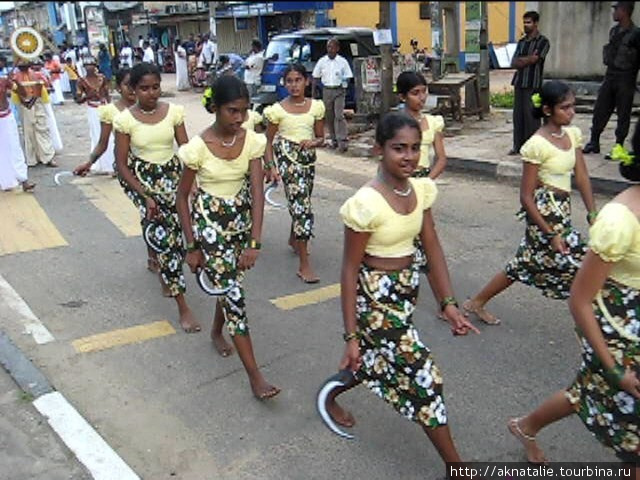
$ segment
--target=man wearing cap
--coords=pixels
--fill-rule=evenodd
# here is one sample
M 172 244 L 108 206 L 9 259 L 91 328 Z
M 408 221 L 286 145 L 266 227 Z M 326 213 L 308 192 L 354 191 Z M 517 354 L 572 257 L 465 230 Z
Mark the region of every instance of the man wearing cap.
M 634 7 L 634 2 L 616 2 L 612 4 L 613 10 L 613 20 L 618 23 L 610 30 L 609 41 L 603 48 L 603 63 L 607 66 L 604 80 L 599 90 L 593 114 L 590 140 L 583 149 L 583 153 L 600 153 L 600 136 L 615 109 L 617 114 L 617 126 L 615 131 L 616 143 L 609 155 L 613 157 L 618 157 L 626 152 L 623 145 L 628 134 L 637 74 L 640 64 L 640 29 L 636 27 L 631 19 Z

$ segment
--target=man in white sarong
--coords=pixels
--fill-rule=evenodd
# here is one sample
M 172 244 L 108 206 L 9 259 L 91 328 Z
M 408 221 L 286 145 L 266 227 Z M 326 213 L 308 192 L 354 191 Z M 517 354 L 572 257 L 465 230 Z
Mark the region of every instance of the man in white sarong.
M 174 57 L 176 72 L 176 86 L 178 91 L 188 90 L 190 86 L 188 75 L 187 56 L 186 50 L 184 48 L 181 44 L 179 39 L 176 39 L 174 43 Z

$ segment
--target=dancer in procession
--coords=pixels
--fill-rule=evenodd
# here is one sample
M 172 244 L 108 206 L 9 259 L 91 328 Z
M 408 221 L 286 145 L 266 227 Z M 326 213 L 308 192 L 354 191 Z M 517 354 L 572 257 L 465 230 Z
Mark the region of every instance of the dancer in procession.
M 601 209 L 589 232 L 589 249 L 572 285 L 569 303 L 582 349 L 582 362 L 575 381 L 568 389 L 555 393 L 525 417 L 509 419 L 508 429 L 524 446 L 528 462 L 546 463 L 547 459 L 536 441 L 537 432 L 547 426 L 576 412 L 589 431 L 604 445 L 612 449 L 620 460 L 635 468 L 635 479 L 640 473 L 640 380 L 639 376 L 640 356 L 640 206 L 640 164 L 637 158 L 629 165 L 621 165 L 620 170 L 622 176 L 636 184 L 620 194 Z M 634 151 L 640 151 L 640 142 L 635 142 Z
M 439 299 L 442 313 L 449 323 L 454 335 L 465 335 L 470 331 L 478 332 L 457 308 L 443 251 L 436 232 L 431 208 L 437 197 L 437 187 L 430 178 L 411 178 L 419 163 L 422 129 L 417 121 L 404 113 L 394 112 L 384 116 L 377 125 L 374 152 L 382 155 L 377 176 L 360 189 L 344 203 L 340 211 L 345 227 L 344 248 L 341 279 L 341 297 L 346 347 L 339 367 L 353 372 L 354 378 L 350 384 L 334 390 L 327 400 L 327 410 L 336 423 L 349 428 L 355 424 L 354 416 L 337 404 L 335 397 L 361 382 L 390 404 L 403 416 L 418 423 L 423 429 L 445 462 L 461 462 L 449 431 L 447 413 L 442 394 L 443 386 L 442 376 L 427 346 L 421 341 L 412 320 L 417 300 L 420 273 L 414 261 L 414 238 L 420 235 L 428 257 L 434 280 L 434 295 Z
M 63 148 L 62 137 L 61 137 L 54 111 L 52 105 L 52 97 L 55 96 L 55 92 L 52 87 L 51 78 L 48 71 L 44 66 L 41 60 L 37 59 L 32 61 L 32 70 L 37 73 L 41 73 L 45 78 L 47 91 L 50 92 L 46 98 L 43 98 L 43 103 L 47 116 L 47 122 L 50 134 L 52 145 L 56 153 L 62 152 Z
M 324 104 L 320 101 L 305 97 L 305 89 L 307 85 L 306 70 L 302 63 L 288 65 L 282 78 L 290 96 L 264 110 L 264 116 L 268 122 L 267 131 L 267 143 L 265 159 L 268 180 L 282 180 L 292 221 L 288 243 L 299 257 L 298 277 L 305 283 L 317 283 L 319 279 L 314 272 L 309 259 L 309 242 L 313 235 L 314 219 L 311 202 L 315 176 L 316 148 L 324 144 Z
M 84 65 L 87 73 L 85 77 L 80 79 L 78 83 L 78 91 L 76 99 L 78 103 L 87 103 L 87 114 L 91 144 L 91 152 L 96 151 L 96 146 L 99 144 L 101 136 L 101 129 L 100 108 L 107 105 L 110 100 L 109 85 L 105 76 L 98 72 L 96 62 L 93 57 L 87 57 L 84 61 Z M 95 172 L 102 173 L 114 173 L 113 149 L 107 149 L 95 160 L 92 168 Z
M 215 122 L 180 148 L 178 154 L 185 166 L 179 186 L 177 204 L 188 251 L 186 261 L 194 273 L 203 269 L 219 294 L 216 305 L 211 337 L 216 350 L 225 358 L 234 351 L 223 337 L 222 329 L 225 322 L 230 336 L 248 375 L 253 394 L 260 400 L 278 395 L 280 389 L 267 382 L 260 371 L 254 356 L 248 325 L 245 292 L 243 282 L 246 271 L 253 267 L 260 251 L 264 204 L 262 160 L 266 144 L 265 137 L 242 127 L 249 103 L 248 90 L 241 80 L 232 76 L 218 77 L 214 84 L 206 89 L 203 99 L 207 111 L 216 115 Z M 198 186 L 190 213 L 189 198 L 195 178 Z
M 62 66 L 60 64 L 59 60 L 54 59 L 52 53 L 48 52 L 44 54 L 45 63 L 44 67 L 47 71 L 49 75 L 51 85 L 53 88 L 53 92 L 49 97 L 54 105 L 59 105 L 64 103 L 64 98 L 62 89 L 61 76 L 63 72 Z
M 176 207 L 176 194 L 182 166 L 174 151 L 174 138 L 179 146 L 188 142 L 184 118 L 184 107 L 160 101 L 160 72 L 155 65 L 144 62 L 134 66 L 130 73 L 129 86 L 135 92 L 137 101 L 135 105 L 120 112 L 113 120 L 113 127 L 116 133 L 116 163 L 120 181 L 126 193 L 140 212 L 143 231 L 150 234 L 144 238 L 160 251 L 157 255 L 164 294 L 175 299 L 179 310 L 180 324 L 187 333 L 198 332 L 201 328 L 185 299 L 186 284 L 183 271 L 184 249 L 182 234 Z
M 575 113 L 575 97 L 568 84 L 558 81 L 548 81 L 542 86 L 541 91 L 533 95 L 534 116 L 545 119 L 543 125 L 522 147 L 521 152 L 524 163 L 520 192 L 521 210 L 520 215 L 527 223 L 525 234 L 513 259 L 478 293 L 464 303 L 463 308 L 467 314 L 473 314 L 486 324 L 497 325 L 501 321 L 485 309 L 486 303 L 495 296 L 505 290 L 515 281 L 537 287 L 547 297 L 555 299 L 567 299 L 576 271 L 576 262 L 580 261 L 587 249 L 578 231 L 573 228 L 571 220 L 571 175 L 575 174 L 575 182 L 587 210 L 589 223 L 595 218 L 596 210 L 591 184 L 582 152 L 582 136 L 579 128 L 570 126 Z

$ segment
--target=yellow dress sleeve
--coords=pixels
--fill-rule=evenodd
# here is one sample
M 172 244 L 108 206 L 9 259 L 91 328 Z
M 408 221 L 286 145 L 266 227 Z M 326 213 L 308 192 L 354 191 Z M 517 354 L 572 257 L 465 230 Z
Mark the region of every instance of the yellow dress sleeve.
M 530 163 L 539 165 L 543 163 L 545 159 L 543 139 L 539 136 L 534 134 L 525 144 L 521 147 L 520 152 L 523 161 Z
M 570 138 L 574 149 L 581 148 L 583 147 L 583 137 L 580 128 L 576 126 L 573 126 L 566 129 Z
M 616 203 L 609 203 L 600 211 L 594 223 L 589 230 L 589 245 L 590 249 L 606 262 L 615 262 L 620 261 L 631 247 L 634 241 L 636 221 L 635 215 L 624 205 Z
M 175 127 L 183 124 L 184 123 L 185 113 L 185 109 L 183 105 L 171 104 L 170 106 L 173 110 L 173 126 Z
M 125 134 L 130 135 L 132 127 L 133 118 L 127 109 L 126 109 L 116 115 L 113 120 L 113 128 L 117 131 Z
M 203 144 L 205 148 L 206 148 L 199 136 L 195 136 L 187 143 L 179 147 L 177 155 L 184 165 L 190 169 L 198 172 L 202 166 L 204 159 L 202 148 Z
M 325 116 L 325 107 L 324 102 L 323 102 L 319 100 L 312 100 L 311 113 L 315 120 L 320 120 L 324 118 Z
M 444 120 L 443 116 L 439 115 L 435 115 L 437 116 L 431 116 L 428 121 L 429 121 L 429 125 L 434 132 L 439 133 L 437 132 L 442 132 L 444 128 Z
M 102 123 L 112 124 L 115 116 L 118 112 L 116 107 L 112 104 L 103 105 L 98 108 L 98 112 L 99 118 Z
M 265 135 L 256 133 L 253 131 L 247 131 L 247 139 L 250 143 L 248 146 L 249 158 L 250 160 L 263 157 L 265 152 L 267 140 Z
M 361 189 L 344 203 L 340 209 L 340 214 L 345 225 L 356 232 L 371 232 L 375 231 L 378 225 L 376 219 L 378 210 L 373 205 L 370 196 L 365 193 L 366 187 Z
M 270 123 L 277 125 L 282 121 L 284 111 L 280 105 L 277 103 L 266 108 L 263 112 L 263 115 L 267 120 Z
M 250 116 L 252 120 L 254 128 L 255 130 L 255 126 L 263 123 L 263 116 L 258 112 L 254 110 L 250 110 Z
M 422 201 L 422 209 L 425 210 L 429 209 L 434 204 L 438 194 L 438 190 L 436 185 L 434 181 L 430 178 L 418 178 L 416 179 L 411 179 L 413 185 L 416 190 L 416 194 L 418 197 L 418 201 Z

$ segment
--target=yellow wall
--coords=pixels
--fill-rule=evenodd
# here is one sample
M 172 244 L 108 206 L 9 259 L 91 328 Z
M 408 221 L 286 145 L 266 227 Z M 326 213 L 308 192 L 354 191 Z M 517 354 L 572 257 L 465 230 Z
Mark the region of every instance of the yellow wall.
M 410 40 L 414 38 L 418 40 L 418 47 L 423 48 L 427 47 L 430 51 L 431 43 L 431 29 L 430 20 L 421 20 L 419 14 L 419 2 L 397 2 L 398 36 L 398 41 L 401 45 L 400 50 L 403 53 L 411 53 L 412 51 L 410 44 Z

